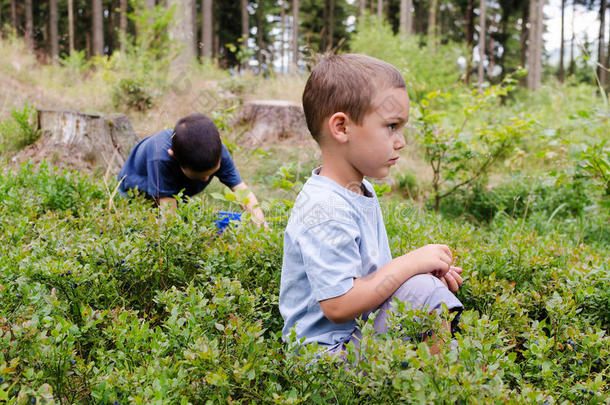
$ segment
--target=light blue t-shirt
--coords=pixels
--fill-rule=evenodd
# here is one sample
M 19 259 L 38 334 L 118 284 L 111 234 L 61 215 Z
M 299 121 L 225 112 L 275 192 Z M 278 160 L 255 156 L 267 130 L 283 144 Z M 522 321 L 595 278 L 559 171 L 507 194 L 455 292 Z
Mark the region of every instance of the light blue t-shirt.
M 378 200 L 370 183 L 363 179 L 362 190 L 367 196 L 350 191 L 328 178 L 318 175 L 320 167 L 313 172 L 296 199 L 284 236 L 284 250 L 280 289 L 279 308 L 284 321 L 283 335 L 285 340 L 294 326 L 298 339 L 305 337 L 305 343 L 317 342 L 321 345 L 333 346 L 348 340 L 356 328 L 356 320 L 340 324 L 333 323 L 323 313 L 318 302 L 343 295 L 353 287 L 353 280 L 368 275 L 392 260 L 386 232 Z

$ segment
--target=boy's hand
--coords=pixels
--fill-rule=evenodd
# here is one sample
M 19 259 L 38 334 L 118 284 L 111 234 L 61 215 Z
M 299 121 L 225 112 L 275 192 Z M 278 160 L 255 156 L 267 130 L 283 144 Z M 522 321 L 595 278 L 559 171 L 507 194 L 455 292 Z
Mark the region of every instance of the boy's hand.
M 447 286 L 450 291 L 454 292 L 458 291 L 458 290 L 463 283 L 463 280 L 461 276 L 462 270 L 460 267 L 451 266 L 448 272 L 443 276 L 439 279 Z
M 427 273 L 432 273 L 439 278 L 442 278 L 450 269 L 453 259 L 450 248 L 448 246 L 439 244 L 430 244 L 409 252 L 405 255 L 416 274 Z

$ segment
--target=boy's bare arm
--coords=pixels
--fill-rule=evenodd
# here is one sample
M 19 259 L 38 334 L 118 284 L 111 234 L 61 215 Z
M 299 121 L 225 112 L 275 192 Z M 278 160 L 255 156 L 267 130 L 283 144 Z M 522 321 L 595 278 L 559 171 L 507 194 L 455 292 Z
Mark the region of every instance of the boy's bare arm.
M 368 276 L 354 279 L 354 285 L 348 292 L 338 297 L 325 300 L 319 302 L 321 308 L 326 317 L 336 323 L 343 323 L 351 320 L 377 307 L 389 297 L 407 280 L 414 275 L 433 272 L 440 277 L 444 276 L 451 267 L 452 257 L 450 249 L 444 245 L 427 245 L 405 255 L 398 257 Z
M 252 218 L 255 224 L 260 226 L 261 224 L 267 227 L 267 224 L 262 210 L 259 205 L 259 203 L 254 193 L 250 191 L 246 198 L 248 199 L 248 203 L 245 208 L 252 213 Z M 231 188 L 233 191 L 237 190 L 241 190 L 248 189 L 247 185 L 243 182 Z
M 176 209 L 177 207 L 177 202 L 175 198 L 173 197 L 160 197 L 159 200 L 159 206 L 163 207 L 168 206 L 172 209 Z

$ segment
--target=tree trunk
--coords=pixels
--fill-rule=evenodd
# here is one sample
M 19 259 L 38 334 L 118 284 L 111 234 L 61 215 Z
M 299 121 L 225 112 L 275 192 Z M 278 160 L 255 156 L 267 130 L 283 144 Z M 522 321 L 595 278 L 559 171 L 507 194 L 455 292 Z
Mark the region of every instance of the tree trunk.
M 248 0 L 241 0 L 241 47 L 244 51 L 248 49 L 249 27 Z M 242 60 L 240 64 L 240 69 L 247 69 L 248 64 L 248 60 Z
M 174 20 L 169 29 L 170 38 L 175 41 L 181 47 L 179 54 L 172 62 L 172 69 L 181 71 L 191 62 L 196 58 L 196 42 L 193 36 L 193 22 L 194 24 L 192 9 L 194 0 L 169 0 L 169 7 L 175 7 Z
M 542 0 L 530 0 L 529 18 L 530 22 L 529 35 L 528 34 L 529 41 L 527 49 L 528 68 L 527 83 L 528 89 L 535 91 L 541 86 L 541 81 L 542 31 L 542 8 L 543 4 Z
M 16 0 L 11 0 L 10 4 L 11 10 L 11 25 L 16 32 L 18 28 L 17 14 L 16 5 Z
M 610 21 L 607 25 L 609 26 L 608 29 L 608 48 L 606 51 L 606 62 L 604 65 L 604 66 L 606 69 L 610 69 Z M 608 81 L 608 72 L 606 72 L 606 81 Z M 609 14 L 610 17 L 610 11 L 608 14 Z M 608 21 L 610 20 L 605 20 Z
M 565 41 L 564 40 L 564 34 L 565 4 L 565 0 L 561 0 L 561 28 L 560 57 L 559 62 L 558 77 L 559 81 L 563 83 L 565 78 L 564 65 L 564 52 L 565 54 L 564 45 Z
M 25 40 L 27 48 L 33 51 L 34 49 L 34 38 L 33 23 L 33 19 L 32 0 L 25 0 L 25 14 L 26 18 L 25 31 Z
M 58 31 L 57 4 L 57 0 L 49 0 L 49 32 L 51 49 L 50 50 L 51 56 L 54 64 L 57 64 L 59 53 Z
M 282 73 L 286 73 L 286 43 L 286 15 L 285 0 L 282 0 L 281 5 L 281 50 L 280 54 L 281 60 L 281 65 L 280 63 Z
M 435 47 L 436 47 L 436 13 L 438 6 L 438 0 L 431 0 L 430 5 L 428 17 L 428 29 L 427 33 L 428 35 L 428 43 Z
M 568 71 L 568 75 L 572 76 L 575 72 L 575 62 L 574 55 L 575 37 L 574 22 L 575 14 L 575 1 L 573 1 L 572 6 L 571 28 L 572 34 L 570 44 L 570 59 Z
M 361 17 L 363 16 L 366 9 L 366 0 L 359 0 L 359 17 Z
M 478 87 L 480 92 L 482 91 L 482 87 L 484 79 L 484 68 L 485 52 L 486 30 L 486 0 L 481 0 L 480 5 L 480 27 L 478 48 L 479 52 L 478 77 Z
M 599 19 L 600 19 L 599 35 L 598 40 L 598 62 L 597 73 L 600 84 L 602 88 L 605 88 L 606 82 L 606 71 L 603 67 L 605 60 L 605 24 L 606 4 L 606 0 L 601 0 L 600 3 Z
M 155 0 L 146 0 L 146 6 L 149 10 L 154 8 L 155 6 Z
M 120 43 L 120 51 L 122 54 L 125 50 L 125 44 L 127 32 L 127 0 L 120 0 L 120 36 L 121 34 Z
M 70 55 L 72 55 L 74 51 L 74 19 L 73 0 L 67 0 L 68 4 L 68 20 L 69 42 L 69 51 Z
M 211 58 L 213 54 L 213 13 L 212 0 L 202 0 L 202 33 L 201 33 L 203 45 L 202 46 L 203 51 L 202 54 L 204 58 Z
M 244 104 L 235 120 L 235 124 L 249 124 L 250 130 L 244 135 L 243 142 L 246 145 L 251 146 L 276 142 L 279 140 L 290 139 L 305 140 L 310 138 L 305 120 L 302 104 L 278 100 L 266 100 L 264 101 L 252 101 Z
M 465 36 L 467 47 L 469 51 L 470 55 L 467 59 L 467 63 L 465 75 L 465 80 L 466 84 L 469 84 L 473 72 L 472 59 L 472 53 L 474 45 L 474 0 L 469 0 L 465 16 L 466 26 Z
M 383 0 L 377 0 L 377 18 L 382 19 L 383 17 L 383 9 L 384 7 Z
M 101 167 L 105 169 L 107 176 L 116 175 L 119 171 L 138 139 L 132 127 L 129 117 L 122 115 L 103 116 L 87 114 L 74 111 L 52 110 L 38 110 L 37 115 L 38 128 L 41 134 L 39 140 L 18 153 L 15 157 L 14 161 L 32 161 L 37 163 L 44 159 L 55 161 L 63 168 L 67 167 L 77 169 Z
M 100 56 L 104 54 L 104 42 L 103 19 L 102 0 L 92 0 L 92 42 L 92 51 L 93 55 Z
M 329 50 L 333 48 L 334 42 L 334 23 L 335 25 L 334 17 L 335 1 L 333 0 L 329 0 L 328 21 L 328 31 L 327 29 L 328 35 L 327 46 Z
M 413 0 L 400 0 L 400 32 L 404 35 L 412 35 L 412 14 Z
M 263 73 L 263 29 L 264 31 L 263 22 L 263 6 L 262 1 L 259 1 L 257 7 L 257 11 L 256 15 L 257 19 L 257 49 L 258 73 L 261 74 Z
M 292 0 L 293 29 L 292 32 L 292 41 L 293 61 L 294 71 L 297 72 L 298 70 L 299 48 L 298 50 L 299 34 L 299 25 L 298 27 L 299 21 L 299 0 Z

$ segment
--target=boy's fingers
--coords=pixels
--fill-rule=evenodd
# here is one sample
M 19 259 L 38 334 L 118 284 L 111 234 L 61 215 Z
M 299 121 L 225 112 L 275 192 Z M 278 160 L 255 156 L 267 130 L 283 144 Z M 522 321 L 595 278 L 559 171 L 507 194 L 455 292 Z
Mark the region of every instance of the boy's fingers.
M 446 245 L 444 245 L 440 244 L 442 245 L 438 245 L 450 258 L 452 261 L 452 256 L 451 249 Z
M 451 266 L 450 270 L 454 271 L 459 274 L 462 274 L 463 271 L 461 267 Z
M 458 282 L 454 279 L 453 275 L 456 273 L 449 273 L 444 276 L 444 280 L 446 280 L 446 284 L 449 290 L 453 292 L 454 292 L 458 291 L 459 287 Z
M 442 283 L 449 288 L 448 284 L 445 278 L 446 277 L 441 277 L 439 278 Z
M 459 285 L 462 285 L 463 283 L 463 278 L 458 274 L 457 273 L 453 273 L 453 276 L 456 281 Z

